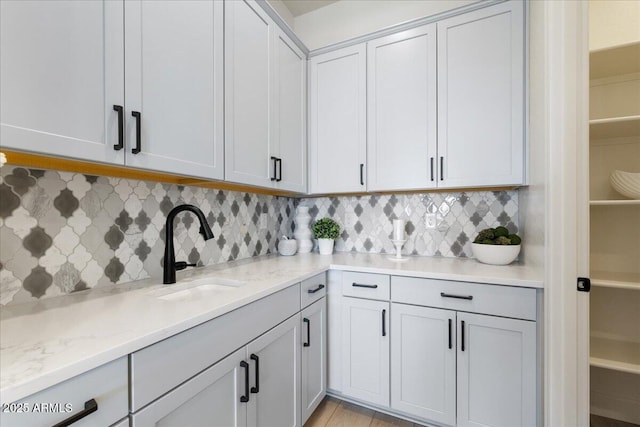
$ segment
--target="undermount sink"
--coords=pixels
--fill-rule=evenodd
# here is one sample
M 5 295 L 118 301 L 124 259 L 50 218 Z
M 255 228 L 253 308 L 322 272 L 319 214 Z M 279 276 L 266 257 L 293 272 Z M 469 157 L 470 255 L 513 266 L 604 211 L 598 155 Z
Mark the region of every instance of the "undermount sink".
M 212 278 L 202 278 L 200 279 L 179 281 L 175 285 L 171 285 L 167 288 L 154 292 L 154 296 L 165 301 L 176 301 L 180 300 L 212 296 L 218 293 L 225 293 L 247 284 L 247 282 L 232 279 Z

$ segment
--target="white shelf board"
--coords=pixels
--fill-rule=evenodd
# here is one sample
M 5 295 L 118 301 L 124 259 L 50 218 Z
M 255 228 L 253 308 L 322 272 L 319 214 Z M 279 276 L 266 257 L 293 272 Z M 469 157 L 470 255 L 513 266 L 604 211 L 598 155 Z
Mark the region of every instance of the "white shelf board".
M 592 80 L 640 72 L 640 43 L 633 43 L 590 52 L 590 79 Z
M 621 341 L 591 336 L 590 341 L 590 365 L 598 367 L 636 374 L 640 374 L 640 343 L 627 341 Z
M 623 273 L 615 272 L 593 271 L 591 273 L 591 282 L 593 286 L 605 287 L 640 291 L 640 274 L 636 273 Z
M 631 116 L 617 117 L 590 120 L 590 140 L 595 140 L 619 138 L 627 138 L 629 137 L 640 136 L 640 115 L 635 115 Z
M 591 206 L 623 206 L 640 205 L 640 200 L 626 199 L 624 200 L 591 200 L 590 203 Z

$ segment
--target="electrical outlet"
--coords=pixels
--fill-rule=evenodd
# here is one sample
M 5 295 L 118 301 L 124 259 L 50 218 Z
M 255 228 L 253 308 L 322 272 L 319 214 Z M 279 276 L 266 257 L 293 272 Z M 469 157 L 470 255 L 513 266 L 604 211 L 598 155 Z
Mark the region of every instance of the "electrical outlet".
M 268 215 L 265 213 L 261 213 L 259 219 L 259 228 L 264 229 L 266 229 L 268 225 L 267 226 L 268 219 Z
M 437 226 L 437 215 L 434 213 L 428 213 L 427 215 L 426 213 L 425 225 L 427 229 L 435 229 Z

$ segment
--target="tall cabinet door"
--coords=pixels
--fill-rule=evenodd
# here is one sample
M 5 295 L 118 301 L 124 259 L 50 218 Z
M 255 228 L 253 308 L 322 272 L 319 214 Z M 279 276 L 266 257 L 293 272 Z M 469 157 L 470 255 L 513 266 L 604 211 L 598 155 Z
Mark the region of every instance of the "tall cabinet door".
M 342 346 L 342 393 L 348 396 L 384 406 L 389 406 L 389 303 L 348 297 L 344 297 L 342 302 L 343 310 L 342 321 L 343 325 Z
M 247 421 L 246 417 L 247 405 L 240 400 L 245 393 L 245 379 L 248 372 L 240 364 L 245 359 L 246 349 L 242 348 L 206 370 L 177 388 L 163 396 L 132 416 L 132 427 L 169 426 L 190 426 L 201 425 L 206 421 L 206 426 L 233 427 L 245 427 Z
M 210 0 L 200 1 L 159 1 L 126 0 L 125 5 L 126 56 L 127 142 L 126 165 L 208 178 L 223 179 L 223 2 Z
M 361 44 L 310 58 L 309 115 L 309 145 L 310 149 L 309 180 L 310 193 L 319 193 L 362 192 L 366 190 L 366 48 L 365 44 Z
M 267 187 L 273 186 L 271 182 L 273 163 L 270 159 L 270 146 L 273 92 L 272 81 L 273 40 L 272 33 L 274 25 L 264 11 L 252 0 L 225 1 L 225 179 L 234 182 Z
M 458 348 L 457 359 L 458 371 L 457 384 L 458 396 L 457 407 L 458 413 L 457 426 L 502 426 L 507 427 L 536 426 L 536 322 L 465 313 L 457 313 L 458 325 Z
M 436 186 L 435 166 L 436 150 L 436 24 L 431 24 L 378 39 L 367 43 L 367 59 L 368 153 L 368 190 L 402 190 L 432 188 Z
M 524 182 L 524 33 L 523 2 L 516 1 L 499 4 L 438 22 L 438 167 L 443 168 L 438 172 L 439 187 L 487 186 L 492 185 L 520 184 Z
M 456 425 L 456 346 L 455 335 L 456 315 L 454 311 L 399 304 L 392 304 L 391 331 L 391 408 L 422 418 L 449 425 Z
M 277 119 L 275 124 L 272 128 L 272 153 L 279 159 L 277 164 L 272 165 L 277 168 L 276 175 L 276 187 L 285 190 L 299 192 L 306 192 L 307 173 L 306 126 L 306 58 L 304 53 L 278 28 L 275 35 L 275 69 L 274 75 L 275 79 L 273 100 L 274 106 L 274 114 Z
M 301 312 L 302 322 L 302 355 L 301 359 L 302 385 L 302 424 L 307 420 L 325 396 L 327 385 L 327 339 L 326 298 L 322 298 L 306 308 Z
M 251 392 L 247 410 L 248 426 L 272 426 L 287 427 L 301 426 L 300 383 L 300 315 L 297 314 L 250 343 L 247 348 L 251 374 Z
M 123 1 L 6 1 L 0 2 L 0 138 L 3 147 L 88 160 L 123 164 L 124 150 L 116 150 L 119 141 L 118 112 L 114 110 L 114 105 L 124 107 L 124 60 Z

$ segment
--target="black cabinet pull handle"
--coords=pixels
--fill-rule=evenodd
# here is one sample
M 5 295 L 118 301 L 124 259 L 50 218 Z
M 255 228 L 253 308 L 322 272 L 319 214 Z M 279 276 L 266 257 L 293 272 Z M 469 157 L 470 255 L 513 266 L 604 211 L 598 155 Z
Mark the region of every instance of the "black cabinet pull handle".
M 118 113 L 118 143 L 113 146 L 114 150 L 118 151 L 124 148 L 124 113 L 123 106 L 117 105 L 113 105 L 113 110 Z
M 308 292 L 309 294 L 313 294 L 323 289 L 324 289 L 325 286 L 323 284 L 319 284 L 317 288 L 313 289 L 309 289 Z
M 444 171 L 443 173 L 444 167 L 444 158 L 442 155 L 440 158 L 440 180 L 443 181 L 444 179 Z
M 240 397 L 240 401 L 244 403 L 249 402 L 249 364 L 245 361 L 244 360 L 240 362 L 240 367 L 244 368 L 245 370 L 245 393 L 244 395 Z
M 306 347 L 310 347 L 310 320 L 307 318 L 303 318 L 303 322 L 306 323 L 307 335 L 307 342 L 303 343 L 303 346 Z
M 276 181 L 277 177 L 276 169 L 277 165 L 277 158 L 271 155 L 270 160 L 274 162 L 273 163 L 272 175 L 270 179 L 272 181 Z
M 452 349 L 452 319 L 448 319 L 448 348 L 451 349 Z
M 136 145 L 133 149 L 132 147 L 132 152 L 133 154 L 137 154 L 141 152 L 141 113 L 137 111 L 132 111 L 132 116 L 137 119 L 136 120 Z
M 361 284 L 353 282 L 352 285 L 354 287 L 369 288 L 374 289 L 378 288 L 378 285 L 374 284 L 374 285 L 365 284 Z
M 386 309 L 383 309 L 382 312 L 382 336 L 385 337 L 386 335 Z
M 364 164 L 360 164 L 360 185 L 364 185 Z
M 66 427 L 82 419 L 98 410 L 98 405 L 95 399 L 90 399 L 84 403 L 84 409 L 78 413 L 54 425 L 53 427 Z
M 255 354 L 250 354 L 250 359 L 255 361 L 256 368 L 255 371 L 255 387 L 251 387 L 251 393 L 259 393 L 259 357 Z
M 465 352 L 465 321 L 461 321 L 461 351 Z
M 449 294 L 442 292 L 441 291 L 440 296 L 446 298 L 451 298 L 468 300 L 472 300 L 474 296 L 470 295 L 459 295 Z
M 276 182 L 278 182 L 282 181 L 282 160 L 281 158 L 277 158 L 276 161 L 277 166 L 278 164 L 278 177 L 276 180 Z
M 434 158 L 432 157 L 430 157 L 430 180 L 433 181 L 434 181 Z

